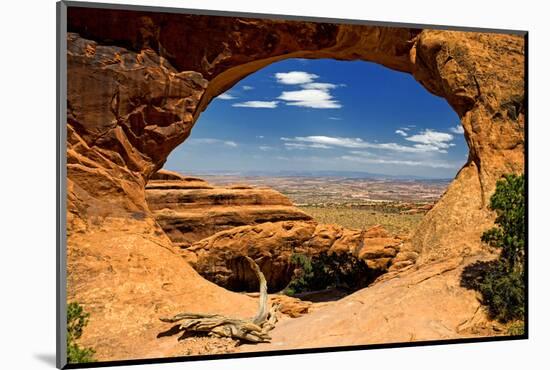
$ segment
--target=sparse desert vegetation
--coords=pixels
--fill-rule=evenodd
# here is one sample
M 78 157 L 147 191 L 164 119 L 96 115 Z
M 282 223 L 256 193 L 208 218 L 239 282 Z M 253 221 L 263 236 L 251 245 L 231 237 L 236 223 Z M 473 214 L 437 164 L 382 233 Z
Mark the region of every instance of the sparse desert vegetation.
M 403 235 L 408 235 L 418 226 L 425 213 L 406 214 L 366 208 L 339 206 L 328 206 L 324 207 L 310 206 L 301 206 L 300 208 L 320 223 L 337 224 L 350 228 L 367 229 L 376 225 L 381 225 L 392 234 Z
M 376 225 L 381 225 L 392 234 L 406 237 L 415 230 L 425 214 L 441 196 L 449 184 L 449 180 L 408 180 L 365 178 L 317 177 L 285 177 L 253 176 L 245 177 L 226 175 L 201 175 L 200 176 L 217 185 L 229 185 L 238 183 L 243 181 L 254 186 L 268 186 L 280 192 L 292 200 L 296 206 L 311 216 L 319 223 L 336 224 L 349 228 L 366 229 Z
M 94 356 L 95 352 L 92 348 L 85 348 L 81 347 L 77 344 L 77 340 L 82 336 L 84 328 L 88 323 L 89 313 L 85 312 L 82 306 L 76 302 L 72 302 L 67 305 L 67 359 L 68 363 L 82 363 L 95 362 Z

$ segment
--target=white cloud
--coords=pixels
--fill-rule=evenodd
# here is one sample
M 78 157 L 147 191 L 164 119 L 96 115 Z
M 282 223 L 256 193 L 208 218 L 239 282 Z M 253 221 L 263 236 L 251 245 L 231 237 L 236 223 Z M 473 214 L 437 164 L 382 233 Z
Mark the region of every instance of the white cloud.
M 295 138 L 281 137 L 280 140 L 287 142 L 301 142 L 321 144 L 335 146 L 351 148 L 358 148 L 365 143 L 361 139 L 357 138 L 344 138 L 340 137 L 318 136 L 308 136 L 306 137 L 293 137 Z
M 193 138 L 186 141 L 192 144 L 198 144 L 219 145 L 225 145 L 231 147 L 238 147 L 237 143 L 233 141 L 228 141 L 219 139 L 211 138 Z
M 338 117 L 328 117 L 329 120 L 342 120 L 342 118 Z
M 228 93 L 222 93 L 215 98 L 223 100 L 229 100 L 236 99 L 236 97 Z
M 265 138 L 264 137 L 263 135 L 259 135 L 257 136 L 256 137 L 256 138 L 261 139 Z
M 449 130 L 454 133 L 457 134 L 464 134 L 464 129 L 462 125 L 460 124 L 459 124 L 455 126 L 450 128 Z
M 310 89 L 327 90 L 333 89 L 339 86 L 336 85 L 331 83 L 323 83 L 317 82 L 313 82 L 311 83 L 303 84 L 302 87 L 306 89 Z
M 416 153 L 435 152 L 446 153 L 446 151 L 440 150 L 438 147 L 429 145 L 420 145 L 406 146 L 395 143 L 367 143 L 367 148 L 371 148 L 378 149 L 387 150 L 405 153 Z
M 319 109 L 337 109 L 342 107 L 339 101 L 335 100 L 329 91 L 343 85 L 339 85 L 326 82 L 314 82 L 319 76 L 315 74 L 302 71 L 293 71 L 289 72 L 284 72 L 276 73 L 275 77 L 278 83 L 286 85 L 300 85 L 301 90 L 293 91 L 283 91 L 278 99 L 285 101 L 287 105 Z
M 414 147 L 430 150 L 434 148 L 441 152 L 446 152 L 445 149 L 455 145 L 450 143 L 454 138 L 454 136 L 448 133 L 435 131 L 427 129 L 420 133 L 407 137 L 406 140 L 417 143 Z
M 403 160 L 399 159 L 377 158 L 371 158 L 363 156 L 357 156 L 343 155 L 341 159 L 354 162 L 374 164 L 387 164 L 396 165 L 415 166 L 419 166 L 435 168 L 447 168 L 452 169 L 458 167 L 455 165 L 450 163 L 439 161 L 423 161 Z
M 312 144 L 311 143 L 310 148 L 325 149 L 330 149 L 331 147 L 327 145 L 323 144 Z
M 285 149 L 291 150 L 295 149 L 302 150 L 308 149 L 308 144 L 298 143 L 286 143 L 283 145 L 287 148 Z
M 236 103 L 231 106 L 235 107 L 254 108 L 266 108 L 270 109 L 277 108 L 278 101 L 248 101 L 240 103 Z
M 263 151 L 269 151 L 274 149 L 273 147 L 269 146 L 259 146 L 259 149 Z
M 302 71 L 290 71 L 292 72 L 280 73 L 275 73 L 275 77 L 278 83 L 290 85 L 299 84 L 305 84 L 313 82 L 313 80 L 320 76 Z
M 405 153 L 418 153 L 435 152 L 446 153 L 446 151 L 439 146 L 427 144 L 416 144 L 412 146 L 408 146 L 395 143 L 379 143 L 367 142 L 359 138 L 332 137 L 326 136 L 308 136 L 306 137 L 296 137 L 292 138 L 282 137 L 281 140 L 286 142 L 320 144 L 337 147 L 363 149 L 367 148 L 391 151 Z M 448 147 L 454 144 L 444 144 Z
M 246 91 L 253 90 L 254 88 L 253 86 L 245 85 L 244 86 L 243 84 L 242 89 Z
M 376 155 L 370 152 L 364 151 L 351 151 L 348 153 L 352 154 L 365 157 L 365 156 L 370 157 L 376 156 Z
M 399 129 L 395 131 L 395 133 L 400 135 L 404 137 L 408 136 L 407 132 L 403 131 L 405 130 Z
M 323 144 L 315 143 L 309 144 L 305 143 L 285 142 L 284 145 L 288 150 L 299 149 L 297 150 L 314 149 L 328 149 L 332 148 L 331 146 Z
M 288 105 L 306 107 L 320 109 L 335 109 L 343 107 L 338 101 L 334 100 L 332 96 L 325 90 L 313 89 L 302 89 L 304 90 L 292 91 L 283 91 L 278 99 L 286 101 Z

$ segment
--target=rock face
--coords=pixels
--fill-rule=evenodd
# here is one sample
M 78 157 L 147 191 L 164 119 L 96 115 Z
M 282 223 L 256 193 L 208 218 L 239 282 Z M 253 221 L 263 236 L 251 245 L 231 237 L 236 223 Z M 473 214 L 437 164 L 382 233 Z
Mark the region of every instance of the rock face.
M 461 263 L 450 264 L 457 258 L 483 258 L 479 237 L 495 218 L 486 208 L 497 179 L 504 173 L 518 173 L 524 170 L 524 37 L 515 35 L 289 21 L 189 15 L 69 7 L 67 47 L 67 219 L 68 299 L 80 302 L 92 315 L 82 338 L 82 345 L 94 347 L 100 360 L 160 357 L 178 353 L 175 341 L 155 338 L 161 328 L 155 319 L 160 315 L 188 310 L 208 311 L 239 315 L 255 312 L 251 298 L 234 294 L 205 281 L 176 255 L 176 249 L 156 223 L 145 201 L 145 186 L 151 175 L 161 168 L 171 150 L 185 141 L 198 117 L 212 99 L 249 74 L 275 61 L 296 57 L 370 61 L 408 73 L 431 92 L 446 99 L 460 117 L 469 149 L 468 159 L 441 200 L 429 211 L 410 244 L 403 247 L 398 255 L 419 255 L 415 265 L 396 272 L 394 280 L 379 283 L 313 315 L 288 321 L 269 349 L 430 339 L 441 339 L 468 335 L 461 328 L 481 315 L 475 295 L 457 286 Z M 434 266 L 449 266 L 447 272 L 428 275 Z M 305 330 L 314 326 L 318 331 Z
M 245 76 L 275 61 L 293 57 L 372 61 L 411 74 L 432 93 L 444 97 L 460 116 L 470 150 L 468 160 L 443 198 L 429 214 L 416 236 L 414 246 L 427 260 L 451 253 L 459 256 L 465 248 L 480 249 L 477 236 L 491 223 L 493 216 L 487 209 L 488 199 L 502 173 L 523 172 L 524 150 L 524 38 L 514 35 L 288 21 L 231 18 L 84 8 L 73 7 L 68 10 L 68 29 L 73 32 L 69 42 L 69 125 L 91 148 L 91 152 L 83 155 L 94 163 L 101 159 L 99 166 L 106 174 L 77 174 L 73 177 L 107 176 L 103 186 L 86 186 L 82 190 L 101 200 L 111 192 L 118 194 L 122 208 L 144 208 L 143 182 L 163 164 L 169 152 L 187 138 L 194 122 L 211 99 L 229 88 Z M 122 184 L 119 172 L 128 169 L 134 173 Z M 99 46 L 102 39 L 119 46 Z M 100 81 L 89 76 L 101 75 Z M 195 35 L 209 35 L 204 40 Z
M 292 202 L 282 194 L 270 188 L 265 187 L 255 188 L 241 185 L 226 187 L 215 187 L 200 179 L 181 176 L 180 180 L 155 180 L 159 177 L 167 178 L 163 172 L 149 181 L 146 187 L 146 196 L 147 202 L 156 220 L 175 245 L 182 248 L 188 247 L 194 242 L 208 237 L 220 231 L 240 226 L 288 220 L 311 220 L 310 216 L 293 206 Z
M 303 254 L 311 257 L 324 252 L 340 254 L 349 253 L 362 260 L 372 269 L 382 273 L 387 271 L 402 245 L 402 240 L 390 237 L 382 228 L 378 227 L 365 231 L 344 228 L 337 225 L 316 224 L 315 222 L 293 221 L 269 222 L 256 225 L 233 228 L 219 233 L 195 243 L 183 251 L 184 258 L 204 277 L 220 286 L 237 291 L 258 291 L 257 279 L 243 256 L 249 256 L 256 260 L 265 276 L 271 291 L 276 292 L 286 287 L 290 281 L 295 267 L 291 262 L 291 255 L 296 254 Z

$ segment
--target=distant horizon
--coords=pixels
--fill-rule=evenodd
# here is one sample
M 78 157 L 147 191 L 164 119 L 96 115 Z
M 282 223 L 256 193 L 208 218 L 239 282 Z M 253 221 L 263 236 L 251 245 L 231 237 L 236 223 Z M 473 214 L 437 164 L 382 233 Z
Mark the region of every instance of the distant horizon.
M 445 177 L 430 177 L 410 175 L 393 175 L 378 173 L 374 173 L 358 171 L 344 171 L 330 170 L 310 171 L 306 170 L 302 171 L 278 170 L 278 171 L 257 170 L 239 171 L 217 170 L 196 170 L 198 171 L 175 172 L 190 176 L 225 176 L 262 177 L 302 177 L 333 178 L 382 179 L 411 180 L 416 180 L 421 181 L 425 180 L 436 181 L 451 181 L 455 178 Z
M 165 168 L 182 172 L 213 171 L 233 172 L 262 171 L 343 171 L 375 173 L 387 176 L 434 178 L 453 178 L 466 161 L 468 150 L 459 118 L 444 99 L 431 94 L 410 75 L 369 62 L 351 61 L 291 59 L 274 63 L 250 75 L 213 100 L 199 118 L 188 139 L 169 155 Z

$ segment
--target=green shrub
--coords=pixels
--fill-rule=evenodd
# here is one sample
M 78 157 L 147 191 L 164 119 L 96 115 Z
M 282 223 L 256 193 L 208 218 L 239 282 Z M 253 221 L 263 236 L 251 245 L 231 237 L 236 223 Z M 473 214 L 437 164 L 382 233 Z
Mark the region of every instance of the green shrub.
M 305 291 L 309 290 L 308 287 L 314 275 L 312 266 L 311 259 L 305 255 L 301 254 L 291 254 L 291 264 L 296 267 L 292 279 L 285 289 L 284 288 L 284 293 L 291 296 L 297 293 L 301 293 Z
M 525 333 L 525 324 L 523 320 L 519 320 L 521 321 L 516 321 L 509 325 L 507 329 L 507 334 L 515 336 L 518 335 L 524 335 Z
M 524 277 L 521 271 L 508 270 L 502 262 L 496 265 L 486 272 L 479 286 L 479 291 L 481 292 L 483 299 L 482 303 L 487 306 L 490 316 L 502 322 L 507 322 L 512 320 L 523 319 L 525 303 L 524 300 L 525 295 L 524 288 Z
M 96 352 L 90 348 L 80 348 L 76 342 L 82 335 L 84 327 L 87 325 L 89 316 L 78 303 L 72 302 L 67 305 L 67 361 L 70 363 L 74 363 L 95 362 L 93 356 Z
M 310 258 L 302 254 L 293 254 L 291 257 L 291 263 L 296 267 L 294 276 L 283 292 L 288 295 L 331 288 L 337 288 L 352 291 L 365 287 L 377 277 L 381 272 L 369 269 L 364 262 L 352 255 L 347 253 L 339 254 L 330 254 L 324 252 Z
M 524 175 L 519 176 L 513 175 L 506 175 L 503 180 L 498 181 L 495 192 L 491 198 L 489 207 L 497 213 L 497 217 L 495 221 L 496 227 L 491 228 L 482 235 L 482 240 L 491 246 L 497 248 L 501 248 L 501 253 L 500 260 L 505 265 L 508 270 L 523 270 L 524 261 L 525 225 L 525 202 Z
M 496 226 L 485 232 L 481 239 L 492 247 L 500 249 L 500 258 L 485 271 L 480 280 L 476 285 L 477 289 L 481 292 L 484 304 L 487 305 L 490 316 L 502 322 L 507 322 L 513 320 L 523 320 L 525 312 L 525 279 L 524 270 L 525 242 L 525 223 L 524 176 L 506 175 L 503 180 L 497 182 L 496 190 L 491 199 L 490 208 L 498 213 L 495 222 Z

